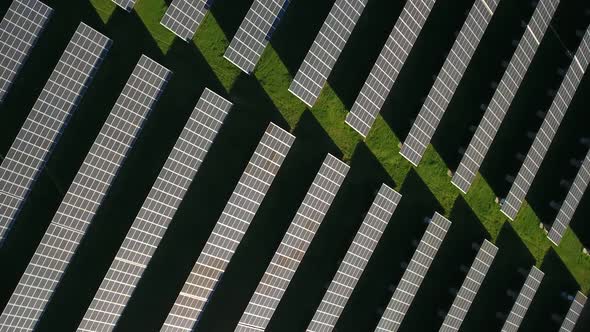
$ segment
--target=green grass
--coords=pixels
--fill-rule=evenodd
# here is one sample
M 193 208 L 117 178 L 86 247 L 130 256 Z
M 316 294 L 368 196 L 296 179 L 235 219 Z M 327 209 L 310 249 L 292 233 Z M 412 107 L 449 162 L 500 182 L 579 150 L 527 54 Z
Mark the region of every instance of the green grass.
M 295 128 L 306 106 L 288 91 L 292 76 L 273 47 L 268 45 L 253 75 L 291 128 Z M 362 138 L 343 122 L 348 111 L 332 88 L 327 83 L 316 104 L 311 110 L 312 114 L 342 152 L 344 160 L 349 161 Z M 240 71 L 223 58 L 223 54 L 229 42 L 213 14 L 207 14 L 193 41 L 228 94 L 240 75 Z M 380 116 L 365 141 L 368 147 L 397 185 L 396 190 L 400 188 L 412 166 L 399 155 L 399 140 L 384 120 Z M 449 216 L 455 201 L 460 193 L 450 182 L 450 178 L 447 173 L 448 167 L 434 148 L 430 146 L 416 172 L 428 186 L 444 210 L 445 215 Z M 493 239 L 497 237 L 506 219 L 499 211 L 499 206 L 494 203 L 495 196 L 493 191 L 482 177 L 478 176 L 465 199 Z M 536 260 L 537 266 L 541 266 L 544 257 L 551 245 L 544 233 L 538 226 L 540 221 L 528 204 L 524 204 L 517 218 L 512 224 L 515 230 Z M 584 292 L 590 291 L 590 259 L 581 253 L 582 245 L 572 232 L 568 231 L 561 245 L 555 249 Z M 174 35 L 158 23 L 167 8 L 163 0 L 141 0 L 135 7 L 135 11 L 142 21 L 162 52 L 166 54 L 174 40 Z M 110 0 L 91 0 L 103 22 L 108 22 L 114 8 Z

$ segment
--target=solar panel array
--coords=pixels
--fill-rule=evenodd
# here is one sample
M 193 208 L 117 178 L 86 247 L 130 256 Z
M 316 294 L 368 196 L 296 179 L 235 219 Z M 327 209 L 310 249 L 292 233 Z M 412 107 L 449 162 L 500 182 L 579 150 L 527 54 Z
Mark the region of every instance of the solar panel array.
M 513 100 L 535 55 L 539 45 L 550 23 L 560 0 L 542 0 L 539 1 L 523 35 L 499 84 L 469 145 L 453 177 L 451 182 L 463 192 L 467 193 L 476 175 Z
M 5 96 L 18 73 L 38 39 L 53 11 L 50 7 L 37 0 L 14 0 L 8 9 L 4 17 L 0 23 L 0 105 L 3 101 Z
M 322 222 L 349 169 L 348 165 L 329 154 L 322 165 L 303 201 L 272 259 L 245 310 L 235 331 L 245 332 L 250 331 L 260 331 L 265 330 L 281 299 Z
M 557 93 L 549 110 L 545 116 L 543 123 L 540 128 L 520 170 L 505 200 L 502 205 L 501 211 L 512 220 L 515 218 L 540 166 L 565 114 L 590 61 L 590 28 L 588 28 L 573 60 Z
M 128 12 L 130 12 L 132 9 L 136 1 L 137 0 L 112 0 L 112 2 Z
M 531 303 L 544 276 L 544 272 L 533 266 L 530 271 L 512 309 L 501 331 L 504 332 L 517 332 L 522 321 Z
M 289 88 L 290 93 L 291 92 L 309 106 L 312 107 L 315 103 L 332 69 L 335 64 L 367 2 L 367 0 L 336 0 L 328 16 L 319 32 Z
M 128 152 L 131 148 L 149 112 L 165 84 L 170 72 L 149 58 L 142 56 L 117 101 L 91 148 L 61 204 L 2 314 L 0 318 L 0 328 L 23 331 L 32 331 L 44 310 L 106 194 Z
M 203 20 L 209 8 L 209 4 L 213 0 L 173 0 L 166 11 L 160 23 L 179 37 L 186 41 L 192 40 L 193 37 L 197 29 Z
M 560 209 L 548 235 L 549 240 L 553 242 L 555 245 L 559 245 L 562 238 L 576 210 L 576 209 L 584 194 L 590 181 L 590 150 L 586 156 L 578 173 L 572 184 L 568 193 Z
M 198 319 L 235 251 L 247 230 L 265 195 L 294 141 L 295 137 L 279 127 L 272 123 L 268 127 L 231 196 L 201 253 L 165 321 L 162 331 L 190 331 Z
M 489 241 L 484 240 L 460 290 L 459 291 L 439 331 L 443 332 L 458 331 L 487 273 L 496 255 L 498 248 Z
M 353 106 L 347 116 L 345 122 L 365 138 L 368 134 L 410 52 L 436 1 L 437 0 L 408 0 L 405 5 L 397 21 L 367 79 L 360 91 Z
M 99 288 L 77 331 L 109 331 L 113 330 L 157 247 L 174 215 L 224 121 L 233 104 L 206 88 L 176 142 L 174 147 L 145 201 Z
M 561 326 L 559 332 L 571 332 L 574 328 L 578 319 L 581 314 L 585 304 L 587 300 L 587 296 L 578 291 L 571 305 Z
M 390 301 L 381 318 L 375 331 L 397 332 L 424 278 L 444 239 L 451 224 L 451 222 L 439 214 L 435 213 L 423 236 Z
M 399 153 L 414 165 L 418 165 L 448 106 L 477 47 L 497 7 L 499 0 L 480 0 L 475 2 L 446 60 L 407 137 Z
M 0 231 L 0 243 L 4 240 L 6 233 L 13 223 L 20 209 L 45 163 L 48 159 L 61 133 L 65 128 L 70 116 L 76 108 L 87 87 L 91 82 L 94 73 L 100 65 L 111 43 L 109 39 L 83 23 L 80 23 L 46 84 L 5 157 L 0 167 Z
M 255 0 L 247 13 L 238 30 L 225 53 L 224 57 L 235 65 L 247 74 L 250 74 L 254 69 L 268 43 L 270 36 L 285 10 L 289 4 L 290 0 Z
M 380 189 L 355 237 L 326 292 L 306 331 L 311 332 L 328 332 L 333 330 L 368 262 L 401 198 L 400 194 L 383 184 Z

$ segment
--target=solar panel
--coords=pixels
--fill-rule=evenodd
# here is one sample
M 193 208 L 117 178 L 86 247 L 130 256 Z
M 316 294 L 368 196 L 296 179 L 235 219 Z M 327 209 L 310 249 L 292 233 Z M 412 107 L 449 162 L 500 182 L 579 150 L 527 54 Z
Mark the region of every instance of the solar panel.
M 588 298 L 585 295 L 578 291 L 572 303 L 560 328 L 559 332 L 571 332 L 574 328 Z
M 224 55 L 226 59 L 235 65 L 247 74 L 250 74 L 254 69 L 271 37 L 272 33 L 289 4 L 290 0 L 255 0 L 246 15 Z
M 247 306 L 235 330 L 240 332 L 259 331 L 265 330 L 290 282 L 323 220 L 349 169 L 348 165 L 329 154 L 328 154 L 279 246 Z
M 290 93 L 291 92 L 310 107 L 313 107 L 330 73 L 355 26 L 357 21 L 365 7 L 367 0 L 336 0 L 328 16 L 319 32 L 289 88 Z
M 513 100 L 533 59 L 560 1 L 556 0 L 540 0 L 536 8 L 501 80 L 467 149 L 453 177 L 451 182 L 463 192 L 467 193 L 474 179 Z
M 414 165 L 418 165 L 447 108 L 478 45 L 497 7 L 499 0 L 481 0 L 474 3 L 465 22 L 454 43 L 451 50 L 410 131 L 399 153 Z
M 590 150 L 586 156 L 578 173 L 572 184 L 568 193 L 560 209 L 548 235 L 549 240 L 553 242 L 553 243 L 558 246 L 566 230 L 587 187 L 590 180 Z
M 38 39 L 53 11 L 50 7 L 37 0 L 14 0 L 8 9 L 4 17 L 0 23 L 0 105 L 3 101 L 5 96 L 18 73 Z
M 110 39 L 104 36 L 83 23 L 80 23 L 46 84 L 6 155 L 0 166 L 0 197 L 0 244 L 4 240 L 6 233 L 15 220 L 20 209 L 40 172 L 43 168 L 68 121 L 71 115 L 77 107 L 87 87 L 91 83 L 93 75 L 100 65 L 110 46 Z
M 110 0 L 114 3 L 126 11 L 129 12 L 131 11 L 136 1 L 137 0 Z
M 514 220 L 537 172 L 565 114 L 590 61 L 590 28 L 588 28 L 575 56 L 550 107 L 521 168 L 505 200 L 502 205 L 501 210 L 509 219 Z
M 55 215 L 0 318 L 0 330 L 4 329 L 24 331 L 32 331 L 44 310 L 83 237 L 93 219 L 128 152 L 131 148 L 149 112 L 165 84 L 170 72 L 149 58 L 142 56 L 113 108 L 67 192 Z
M 166 11 L 165 14 L 160 23 L 179 37 L 186 41 L 192 40 L 195 33 L 205 16 L 213 0 L 173 0 Z
M 240 179 L 192 270 L 165 321 L 161 331 L 191 331 L 208 301 L 240 242 L 247 230 L 265 195 L 294 141 L 295 137 L 271 122 L 267 129 Z
M 207 153 L 232 105 L 231 103 L 208 89 L 205 89 L 155 182 L 99 288 L 77 331 L 110 331 L 114 328 L 157 247 Z
M 488 241 L 484 240 L 460 290 L 459 291 L 439 331 L 441 332 L 458 331 L 486 275 L 492 263 L 497 252 L 498 248 Z
M 391 89 L 426 21 L 436 0 L 408 0 L 403 9 L 378 58 L 346 118 L 345 122 L 365 138 L 367 136 Z
M 431 264 L 451 225 L 451 222 L 439 214 L 435 213 L 423 236 L 390 301 L 381 318 L 375 331 L 397 332 Z
M 512 309 L 501 331 L 504 332 L 517 332 L 522 321 L 531 303 L 544 276 L 544 273 L 540 270 L 533 266 L 530 271 Z
M 328 332 L 333 330 L 368 262 L 401 198 L 400 194 L 383 184 L 380 189 L 341 264 L 327 290 L 306 331 L 311 332 Z

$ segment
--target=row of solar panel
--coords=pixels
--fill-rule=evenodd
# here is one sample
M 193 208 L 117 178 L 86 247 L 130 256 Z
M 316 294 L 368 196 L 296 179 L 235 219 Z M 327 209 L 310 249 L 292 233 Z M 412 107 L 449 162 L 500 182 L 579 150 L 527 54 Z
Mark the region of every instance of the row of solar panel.
M 532 16 L 510 63 L 451 182 L 464 193 L 468 191 L 503 120 L 561 0 L 540 0 Z M 417 166 L 431 140 L 498 5 L 499 0 L 484 0 L 475 2 L 425 102 L 400 151 L 401 155 Z M 381 108 L 434 5 L 436 0 L 408 0 L 389 37 L 346 119 L 346 123 L 363 136 L 367 136 Z M 349 2 L 337 0 L 334 5 L 289 89 L 293 93 L 311 107 L 317 98 L 366 4 L 366 0 Z M 272 30 L 290 2 L 285 0 L 255 0 L 225 53 L 226 58 L 247 73 L 252 72 L 267 44 Z M 161 23 L 183 39 L 191 39 L 211 2 L 203 1 L 174 0 L 171 4 Z M 513 220 L 526 196 L 528 189 L 551 142 L 547 141 L 535 143 L 502 207 L 502 212 Z M 574 72 L 565 78 L 564 84 L 570 81 L 570 75 L 574 79 L 568 91 L 560 91 L 570 98 L 551 108 L 562 117 L 568 106 L 587 65 L 579 59 L 572 64 L 578 64 L 582 72 L 576 77 Z M 558 245 L 572 213 L 560 213 L 560 219 L 553 224 L 558 226 L 551 240 Z M 540 134 L 544 134 L 545 127 L 554 134 L 561 121 L 554 121 L 542 126 Z M 133 1 L 114 1 L 129 11 Z M 582 58 L 586 49 L 583 41 L 578 56 Z M 581 199 L 580 195 L 573 197 L 577 202 Z M 561 102 L 561 94 L 555 100 Z M 545 117 L 549 122 L 553 116 Z

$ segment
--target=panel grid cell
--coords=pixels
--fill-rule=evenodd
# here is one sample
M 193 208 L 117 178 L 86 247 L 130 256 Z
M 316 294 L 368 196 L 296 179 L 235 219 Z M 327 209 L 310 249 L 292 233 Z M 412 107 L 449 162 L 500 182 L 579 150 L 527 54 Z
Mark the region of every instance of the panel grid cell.
M 161 331 L 191 331 L 198 320 L 203 310 L 239 244 L 247 230 L 294 141 L 295 137 L 271 122 L 256 149 L 206 243 L 165 321 Z
M 254 69 L 269 41 L 271 34 L 275 29 L 281 17 L 284 13 L 289 4 L 290 0 L 255 0 L 246 15 L 224 55 L 226 59 L 235 65 L 247 74 L 250 74 Z
M 128 12 L 130 12 L 135 4 L 136 0 L 110 0 L 114 3 L 121 8 Z
M 333 331 L 335 326 L 367 264 L 401 198 L 400 194 L 383 184 L 380 189 L 355 237 L 326 292 L 306 331 L 311 332 L 328 332 Z
M 560 209 L 556 217 L 548 234 L 548 239 L 556 245 L 560 245 L 559 244 L 587 188 L 590 181 L 590 152 L 589 150 L 576 176 Z
M 530 271 L 510 313 L 509 314 L 505 323 L 501 331 L 504 332 L 517 332 L 524 317 L 542 281 L 544 274 L 541 270 L 533 266 Z
M 126 237 L 79 326 L 77 331 L 109 331 L 113 330 L 167 229 L 200 166 L 233 104 L 208 89 L 205 89 L 173 148 L 160 173 L 142 206 Z
M 164 15 L 160 23 L 180 38 L 186 41 L 191 41 L 204 18 L 213 0 L 174 0 L 169 6 Z
M 458 35 L 452 48 L 409 133 L 401 149 L 400 154 L 414 165 L 418 165 L 437 128 L 440 121 L 444 115 L 463 76 L 495 11 L 500 0 L 477 0 L 472 7 L 466 20 Z
M 533 14 L 499 84 L 469 145 L 453 177 L 451 182 L 464 193 L 467 193 L 498 131 L 523 80 L 559 4 L 560 0 L 540 0 Z
M 514 220 L 524 200 L 540 166 L 563 119 L 576 92 L 577 88 L 583 77 L 590 61 L 590 28 L 588 28 L 575 55 L 556 95 L 547 113 L 530 149 L 508 194 L 502 205 L 501 210 L 509 219 Z
M 287 231 L 247 306 L 235 330 L 240 332 L 265 330 L 281 299 L 322 222 L 349 169 L 348 165 L 329 154 L 325 159 L 321 167 Z
M 381 332 L 397 332 L 419 288 L 431 265 L 451 225 L 451 222 L 438 213 L 435 213 L 423 236 L 394 293 L 375 330 Z
M 66 47 L 55 68 L 6 155 L 0 166 L 0 244 L 4 239 L 7 232 L 17 217 L 18 213 L 55 146 L 71 115 L 75 110 L 108 50 L 111 44 L 111 40 L 81 22 L 76 31 Z
M 14 0 L 8 9 L 4 17 L 0 23 L 0 103 L 1 105 L 9 89 L 18 73 L 28 57 L 53 12 L 52 8 L 36 0 Z
M 447 314 L 439 331 L 443 332 L 458 331 L 462 323 L 468 312 L 471 305 L 477 294 L 480 287 L 484 280 L 497 252 L 498 248 L 489 241 L 484 240 L 468 273 L 450 309 Z
M 330 73 L 354 28 L 358 19 L 361 15 L 368 0 L 336 0 L 332 8 L 304 60 L 288 90 L 309 106 L 313 107 Z
M 408 0 L 403 9 L 377 60 L 359 93 L 353 106 L 347 116 L 345 122 L 365 138 L 367 136 L 373 124 L 398 76 L 434 5 L 437 0 Z
M 561 326 L 559 332 L 572 332 L 581 314 L 587 300 L 587 298 L 585 295 L 578 291 L 571 305 Z
M 142 56 L 98 135 L 66 194 L 8 303 L 0 317 L 0 329 L 9 327 L 14 330 L 29 331 L 34 329 L 52 295 L 102 202 L 119 169 L 142 127 L 149 112 L 166 82 L 170 73 L 167 69 L 146 57 Z

